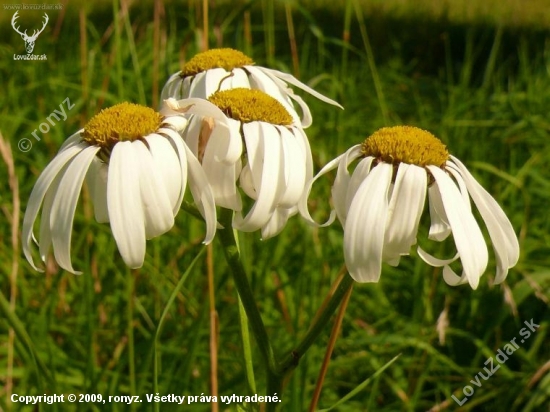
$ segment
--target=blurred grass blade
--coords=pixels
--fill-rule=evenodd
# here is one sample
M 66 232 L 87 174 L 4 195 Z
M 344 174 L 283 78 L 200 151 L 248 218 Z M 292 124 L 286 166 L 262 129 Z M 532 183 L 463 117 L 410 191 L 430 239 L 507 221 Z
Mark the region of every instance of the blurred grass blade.
M 206 247 L 203 247 L 191 263 L 180 279 L 178 283 L 172 292 L 165 306 L 159 321 L 155 334 L 153 347 L 154 365 L 154 391 L 155 393 L 159 392 L 158 381 L 158 355 L 157 351 L 158 347 L 158 340 L 162 330 L 166 316 L 177 296 L 195 265 L 201 257 L 206 249 Z M 159 411 L 159 403 L 155 403 L 155 410 Z
M 10 305 L 4 294 L 0 292 L 0 310 L 4 315 L 8 323 L 13 329 L 18 338 L 23 342 L 33 359 L 37 375 L 37 382 L 39 391 L 43 392 L 44 384 L 43 386 L 42 377 L 46 378 L 47 382 L 47 387 L 51 389 L 52 392 L 56 393 L 56 385 L 54 380 L 52 379 L 48 369 L 41 359 L 38 355 L 35 349 L 31 339 L 22 323 L 17 316 L 14 311 L 10 310 Z
M 378 376 L 401 356 L 401 353 L 392 359 L 383 366 L 378 370 L 371 376 L 346 395 L 331 407 L 327 409 L 322 410 L 319 412 L 326 412 L 330 411 L 346 402 L 352 398 L 368 386 L 371 381 Z

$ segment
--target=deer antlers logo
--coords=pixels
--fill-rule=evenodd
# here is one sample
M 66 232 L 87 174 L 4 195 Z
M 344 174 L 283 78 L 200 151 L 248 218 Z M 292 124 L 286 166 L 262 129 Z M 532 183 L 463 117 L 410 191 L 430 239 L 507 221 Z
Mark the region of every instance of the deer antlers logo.
M 31 36 L 27 35 L 27 30 L 21 32 L 17 26 L 16 28 L 16 20 L 19 16 L 18 15 L 18 11 L 16 11 L 12 18 L 11 22 L 12 26 L 17 33 L 20 34 L 25 43 L 25 47 L 28 54 L 31 54 L 35 46 L 35 42 L 38 36 L 44 29 L 49 20 L 48 16 L 45 12 L 44 15 L 45 19 L 42 28 L 39 30 L 35 30 Z

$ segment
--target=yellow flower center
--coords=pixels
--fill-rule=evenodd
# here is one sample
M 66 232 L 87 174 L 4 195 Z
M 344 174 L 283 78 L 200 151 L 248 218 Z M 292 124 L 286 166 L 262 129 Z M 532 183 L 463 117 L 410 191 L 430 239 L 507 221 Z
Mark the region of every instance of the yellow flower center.
M 119 141 L 133 141 L 144 137 L 158 130 L 163 120 L 162 115 L 150 108 L 135 104 L 124 102 L 102 110 L 97 114 L 91 118 L 84 128 L 82 135 L 83 139 L 91 145 L 96 145 L 109 150 Z
M 404 163 L 417 165 L 423 167 L 428 165 L 443 166 L 449 157 L 449 154 L 445 145 L 436 137 L 427 131 L 411 126 L 397 126 L 393 127 L 385 127 L 380 129 L 367 138 L 362 145 L 362 151 L 365 156 L 371 156 L 378 158 L 387 163 L 394 164 Z
M 260 121 L 276 125 L 286 126 L 291 125 L 293 121 L 292 117 L 282 104 L 274 98 L 259 90 L 242 88 L 237 88 L 215 92 L 207 99 L 219 108 L 230 118 L 246 123 Z
M 215 68 L 222 68 L 228 71 L 248 65 L 252 65 L 254 64 L 253 60 L 241 52 L 230 48 L 221 48 L 219 49 L 213 49 L 197 54 L 184 65 L 181 71 L 180 77 L 194 76 L 199 73 Z

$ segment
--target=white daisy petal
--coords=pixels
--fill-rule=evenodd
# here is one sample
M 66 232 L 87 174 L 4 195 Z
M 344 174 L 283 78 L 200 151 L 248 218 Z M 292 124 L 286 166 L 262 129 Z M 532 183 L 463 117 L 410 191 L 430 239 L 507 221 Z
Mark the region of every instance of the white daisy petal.
M 236 186 L 237 176 L 236 171 L 240 166 L 235 164 L 240 162 L 240 156 L 242 153 L 242 143 L 239 130 L 235 128 L 232 129 L 222 128 L 217 123 L 213 130 L 208 143 L 205 149 L 202 161 L 202 165 L 213 191 L 217 205 L 234 210 L 241 210 L 242 206 L 242 202 L 238 194 Z M 239 153 L 238 157 L 235 153 Z
M 39 253 L 42 261 L 45 263 L 52 243 L 50 219 L 53 202 L 56 196 L 59 185 L 64 175 L 68 165 L 68 163 L 58 174 L 51 184 L 44 198 L 40 222 L 39 239 L 40 239 L 39 248 Z
M 495 279 L 495 283 L 501 283 L 505 278 L 509 268 L 513 267 L 517 262 L 519 258 L 519 245 L 517 237 L 509 220 L 501 208 L 491 195 L 478 183 L 462 163 L 452 155 L 451 158 L 464 180 L 470 194 L 486 225 L 493 244 L 497 262 L 497 275 Z
M 279 131 L 282 154 L 281 161 L 281 166 L 284 177 L 284 182 L 282 194 L 278 194 L 277 206 L 284 208 L 290 208 L 296 205 L 304 191 L 306 175 L 305 153 L 303 153 L 297 138 L 287 128 L 278 126 L 275 128 Z
M 32 267 L 38 271 L 43 271 L 34 264 L 32 257 L 30 246 L 34 223 L 45 195 L 54 180 L 62 168 L 74 157 L 88 146 L 86 143 L 79 143 L 75 145 L 67 147 L 56 156 L 39 177 L 31 193 L 27 206 L 22 226 L 22 249 L 26 258 Z
M 242 231 L 254 231 L 260 228 L 268 222 L 271 214 L 274 210 L 276 205 L 276 196 L 280 188 L 281 181 L 280 164 L 281 149 L 279 133 L 273 125 L 261 122 L 243 123 L 243 132 L 246 142 L 250 168 L 257 195 L 257 199 L 251 209 L 246 216 L 242 217 L 239 213 L 235 215 L 234 223 L 234 227 Z M 250 149 L 253 145 L 256 150 L 252 152 Z
M 139 184 L 141 196 L 141 201 L 144 218 L 146 239 L 150 239 L 160 235 L 171 229 L 174 224 L 174 214 L 171 201 L 169 197 L 163 180 L 157 169 L 151 153 L 147 148 L 144 143 L 138 140 L 133 142 L 133 149 L 139 165 L 138 175 L 133 177 L 139 180 Z
M 248 161 L 243 168 L 239 176 L 239 182 L 241 187 L 247 196 L 248 196 L 252 199 L 257 200 L 257 194 L 255 190 L 253 179 Z
M 446 283 L 451 286 L 456 286 L 464 284 L 470 282 L 473 289 L 477 289 L 477 283 L 475 287 L 471 284 L 470 280 L 464 271 L 462 276 L 458 276 L 448 265 L 443 268 L 443 278 Z
M 62 268 L 76 274 L 81 274 L 73 269 L 70 254 L 72 227 L 77 203 L 83 183 L 85 177 L 91 162 L 92 162 L 100 148 L 96 146 L 89 146 L 81 151 L 72 161 L 68 166 L 59 184 L 56 195 L 52 204 L 50 216 L 50 228 L 55 259 Z
M 448 175 L 439 168 L 434 166 L 427 166 L 438 184 L 443 204 L 453 235 L 456 247 L 461 259 L 464 273 L 473 289 L 477 288 L 479 282 L 479 278 L 485 270 L 488 262 L 488 255 L 487 248 L 480 229 L 470 211 L 468 211 L 461 194 L 456 185 Z
M 85 129 L 81 129 L 66 139 L 61 146 L 59 150 L 59 152 L 60 152 L 71 146 L 73 146 L 83 141 L 82 137 L 82 133 Z
M 109 215 L 111 228 L 120 253 L 125 263 L 131 268 L 138 268 L 143 265 L 146 241 L 144 215 L 141 199 L 140 183 L 136 177 L 139 176 L 141 166 L 139 162 L 139 158 L 132 142 L 124 141 L 116 144 L 112 151 L 110 160 L 107 190 Z
M 229 80 L 230 80 L 230 87 L 227 88 L 250 88 L 250 82 L 247 74 L 245 70 L 241 68 L 236 68 L 234 69 L 233 69 L 231 74 L 232 74 Z
M 196 74 L 190 84 L 190 87 L 188 95 L 189 97 L 208 98 L 210 95 L 219 90 L 223 90 L 230 87 L 230 82 L 226 80 L 232 75 L 223 68 L 214 68 L 209 70 Z
M 181 189 L 175 203 L 173 208 L 175 216 L 177 210 L 179 210 L 184 197 L 186 182 L 185 178 L 188 174 L 188 166 L 187 159 L 186 150 L 189 150 L 187 146 L 177 133 L 173 132 L 166 132 L 165 134 L 171 143 L 174 148 L 178 158 L 179 164 L 179 174 L 181 177 Z M 176 169 L 173 173 L 177 173 Z
M 355 145 L 337 159 L 341 159 L 338 164 L 338 168 L 335 180 L 331 190 L 336 213 L 342 225 L 344 225 L 348 210 L 347 197 L 350 179 L 348 168 L 351 163 L 362 155 L 361 149 L 361 145 Z
M 250 72 L 250 84 L 251 88 L 260 90 L 264 92 L 279 101 L 293 118 L 294 122 L 300 123 L 300 117 L 294 108 L 288 96 L 291 91 L 285 84 L 285 83 L 277 79 L 275 80 L 270 76 L 264 72 L 264 68 L 253 66 L 246 66 L 246 70 Z
M 190 98 L 179 100 L 171 98 L 165 100 L 160 112 L 163 116 L 178 115 L 184 114 L 189 115 L 195 114 L 204 117 L 211 117 L 222 122 L 225 122 L 227 118 L 221 110 L 217 106 L 202 98 Z
M 184 149 L 186 153 L 187 162 L 189 174 L 189 186 L 198 209 L 205 220 L 207 226 L 207 230 L 203 244 L 209 244 L 214 238 L 217 225 L 216 208 L 214 197 L 210 185 L 202 167 L 188 147 L 184 144 Z
M 457 170 L 453 168 L 453 164 L 448 161 L 446 164 L 445 170 L 454 177 L 454 179 L 458 186 L 464 202 L 470 212 L 472 210 L 471 207 L 470 198 L 467 187 L 461 175 Z
M 420 220 L 424 207 L 427 188 L 427 174 L 425 169 L 417 166 L 401 163 L 398 168 L 393 191 L 389 204 L 387 221 L 387 225 L 385 237 L 384 260 L 396 258 L 404 254 L 409 254 L 411 246 L 416 243 L 418 228 Z
M 428 238 L 432 240 L 441 241 L 445 240 L 450 235 L 451 231 L 442 201 L 441 196 L 437 182 L 433 182 L 428 189 L 429 207 L 430 217 L 431 223 Z
M 90 189 L 90 192 L 94 208 L 94 213 L 96 221 L 100 223 L 108 223 L 109 219 L 107 201 L 107 187 L 108 165 L 99 159 L 96 156 L 90 165 L 86 178 L 88 184 Z
M 343 213 L 339 213 L 339 218 L 343 225 L 344 225 L 349 210 L 354 197 L 359 187 L 365 180 L 372 169 L 373 157 L 369 156 L 361 160 L 356 167 L 348 183 L 346 193 L 335 193 L 333 190 L 333 196 L 335 199 L 341 197 L 344 201 L 343 208 L 339 201 L 335 201 L 335 206 L 343 209 Z M 340 175 L 340 166 L 339 168 L 338 173 Z M 347 165 L 345 171 L 347 174 Z
M 183 97 L 181 94 L 181 88 L 182 80 L 180 76 L 181 72 L 177 72 L 172 75 L 169 78 L 162 90 L 160 100 L 162 102 L 167 99 L 171 97 L 179 99 Z
M 295 208 L 285 209 L 287 208 L 277 208 L 267 223 L 262 227 L 261 234 L 262 239 L 268 239 L 275 236 L 279 234 L 285 226 L 288 220 L 292 215 L 296 213 L 297 209 Z
M 297 102 L 301 109 L 302 113 L 301 124 L 303 128 L 308 128 L 312 123 L 312 116 L 309 108 L 305 101 L 299 96 L 292 93 L 289 93 L 289 97 L 295 101 Z
M 457 252 L 454 257 L 450 259 L 441 259 L 437 258 L 425 251 L 418 245 L 417 250 L 419 255 L 425 262 L 431 266 L 436 267 L 441 267 L 449 265 L 460 257 Z
M 199 156 L 199 148 L 200 144 L 201 130 L 203 126 L 203 117 L 196 115 L 190 115 L 188 124 L 182 135 L 187 145 L 198 159 Z
M 344 108 L 340 104 L 316 91 L 310 87 L 296 79 L 294 76 L 272 69 L 262 68 L 262 70 L 272 78 L 280 79 L 288 83 L 305 91 L 315 97 L 324 102 L 338 107 L 342 109 Z
M 359 282 L 376 282 L 380 279 L 382 260 L 383 244 L 388 206 L 388 193 L 392 178 L 393 168 L 390 164 L 381 163 L 372 170 L 367 178 L 359 187 L 350 208 L 344 230 L 344 251 L 345 261 L 349 272 L 353 279 Z
M 295 137 L 296 135 L 297 142 L 300 146 L 303 153 L 305 153 L 305 169 L 306 173 L 305 177 L 305 181 L 308 182 L 313 178 L 313 161 L 311 149 L 308 139 L 303 129 L 298 127 L 299 128 L 293 128 L 293 133 Z
M 185 191 L 187 179 L 187 167 L 182 167 L 177 153 L 168 139 L 157 134 L 152 134 L 145 138 L 149 147 L 155 170 L 157 171 L 168 196 L 173 209 L 173 215 L 176 215 L 181 205 L 180 195 Z M 181 139 L 177 133 L 168 129 L 164 133 L 171 135 L 172 140 L 176 140 Z
M 334 220 L 336 216 L 333 210 L 328 220 L 323 224 L 317 224 L 311 216 L 308 208 L 307 201 L 311 192 L 312 186 L 315 181 L 325 174 L 337 167 L 339 167 L 343 159 L 347 159 L 351 152 L 356 152 L 361 145 L 358 145 L 351 148 L 345 153 L 339 156 L 328 163 L 318 172 L 318 174 L 307 183 L 303 195 L 298 204 L 298 209 L 302 217 L 310 224 L 322 227 L 330 225 Z M 343 186 L 347 192 L 347 181 L 344 177 L 341 181 L 334 183 L 333 190 L 334 191 L 336 186 L 339 187 L 336 189 L 340 194 L 343 190 L 338 186 L 342 186 Z M 347 176 L 349 180 L 349 174 L 346 169 Z M 357 157 L 358 153 L 356 153 Z

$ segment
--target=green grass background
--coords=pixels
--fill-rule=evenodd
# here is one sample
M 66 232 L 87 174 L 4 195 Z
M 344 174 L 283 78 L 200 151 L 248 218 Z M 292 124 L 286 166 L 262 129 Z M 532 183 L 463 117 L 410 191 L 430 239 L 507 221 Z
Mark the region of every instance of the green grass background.
M 260 1 L 209 3 L 209 47 L 234 47 L 246 52 L 259 64 L 290 72 L 343 105 L 344 112 L 305 96 L 315 120 L 308 131 L 317 169 L 380 127 L 399 124 L 417 125 L 436 134 L 503 206 L 519 236 L 522 257 L 503 285 L 493 286 L 494 258 L 476 292 L 465 286 L 453 288 L 444 284 L 440 270 L 429 267 L 413 254 L 397 268 L 384 267 L 380 283 L 355 286 L 323 388 L 318 408 L 329 408 L 400 353 L 401 357 L 336 411 L 397 411 L 458 410 L 450 395 L 463 399 L 462 389 L 484 366 L 485 360 L 519 334 L 525 319 L 542 325 L 475 393 L 460 411 L 548 411 L 550 402 L 550 309 L 550 225 L 548 210 L 550 198 L 550 70 L 549 1 L 466 2 L 462 1 L 395 1 L 290 2 Z M 23 211 L 36 179 L 62 143 L 100 109 L 125 100 L 155 106 L 164 81 L 201 48 L 204 37 L 200 2 L 66 2 L 61 11 L 47 11 L 51 21 L 37 40 L 34 54 L 47 54 L 47 62 L 14 61 L 13 54 L 25 54 L 22 40 L 8 24 L 14 11 L 1 10 L 0 77 L 0 130 L 12 148 L 19 195 L 15 196 L 7 164 L 0 162 L 0 293 L 16 307 L 0 315 L 0 411 L 100 411 L 153 410 L 153 405 L 94 404 L 22 406 L 8 402 L 9 393 L 36 395 L 45 393 L 121 395 L 154 393 L 154 356 L 159 357 L 158 388 L 159 394 L 197 395 L 210 393 L 210 325 L 205 253 L 192 268 L 192 261 L 202 249 L 203 224 L 182 211 L 172 231 L 148 243 L 144 268 L 131 273 L 120 259 L 108 226 L 95 223 L 86 190 L 75 219 L 72 250 L 74 267 L 85 271 L 81 277 L 63 272 L 50 260 L 44 273 L 35 273 L 12 245 L 14 207 Z M 337 225 L 315 230 L 295 216 L 278 237 L 260 242 L 258 233 L 241 235 L 242 250 L 258 303 L 278 355 L 284 356 L 302 336 L 343 264 L 342 229 Z M 245 377 L 236 293 L 219 244 L 214 242 L 215 294 L 219 324 L 218 381 L 220 394 L 250 394 Z M 328 327 L 287 383 L 283 398 L 283 411 L 307 411 L 330 331 Z M 36 141 L 30 134 L 68 97 L 75 105 L 69 116 Z M 315 189 L 311 209 L 318 219 L 328 216 L 330 179 L 321 179 Z M 153 348 L 156 327 L 174 287 L 189 268 L 189 275 L 167 314 L 156 352 Z M 20 11 L 22 27 L 40 27 L 41 11 Z M 209 404 L 196 404 L 183 407 L 162 403 L 159 410 L 213 410 Z M 263 391 L 265 375 L 253 344 L 258 393 Z M 29 138 L 34 146 L 26 154 L 16 148 L 21 138 Z M 450 243 L 431 249 L 443 255 L 454 253 Z M 437 328 L 438 320 L 448 322 L 443 335 Z M 17 333 L 13 341 L 7 336 L 14 325 Z M 220 406 L 220 410 L 236 410 L 235 406 Z M 13 349 L 13 369 L 8 360 Z

